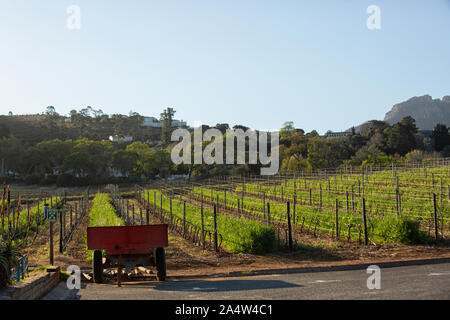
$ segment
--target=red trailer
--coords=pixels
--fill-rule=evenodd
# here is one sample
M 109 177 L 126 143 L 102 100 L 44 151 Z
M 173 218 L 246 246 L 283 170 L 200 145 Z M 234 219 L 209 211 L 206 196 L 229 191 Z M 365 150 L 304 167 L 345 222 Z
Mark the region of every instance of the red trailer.
M 139 266 L 156 266 L 157 272 L 157 277 L 159 281 L 165 281 L 166 275 L 166 269 L 165 252 L 164 248 L 168 246 L 168 224 L 162 224 L 160 225 L 132 226 L 118 227 L 91 227 L 87 229 L 87 244 L 89 250 L 95 250 L 93 253 L 93 267 L 94 283 L 103 283 L 103 269 L 110 268 L 118 267 L 118 273 L 117 280 L 120 287 L 122 268 L 129 269 Z M 106 261 L 104 264 L 102 250 L 106 250 Z

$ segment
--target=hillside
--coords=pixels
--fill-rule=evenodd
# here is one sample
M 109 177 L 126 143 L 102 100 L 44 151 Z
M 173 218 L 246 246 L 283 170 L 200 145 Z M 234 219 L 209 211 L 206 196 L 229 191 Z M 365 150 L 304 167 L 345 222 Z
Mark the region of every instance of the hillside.
M 123 116 L 110 118 L 106 116 L 100 118 L 86 117 L 79 116 L 73 119 L 71 117 L 42 115 L 37 114 L 35 115 L 26 115 L 0 116 L 0 126 L 4 126 L 8 128 L 12 135 L 27 144 L 33 144 L 38 142 L 57 138 L 62 140 L 71 139 L 86 138 L 94 140 L 107 140 L 109 136 L 117 134 L 126 136 L 128 135 L 133 136 L 135 140 L 145 141 L 149 140 L 156 141 L 160 139 L 162 129 L 139 126 L 142 121 L 139 117 L 129 117 Z
M 439 123 L 450 126 L 450 96 L 445 96 L 441 99 L 433 99 L 428 95 L 418 97 L 414 97 L 404 102 L 394 105 L 392 109 L 385 116 L 384 121 L 391 125 L 401 121 L 402 118 L 406 116 L 412 116 L 416 121 L 416 125 L 422 130 L 431 130 Z

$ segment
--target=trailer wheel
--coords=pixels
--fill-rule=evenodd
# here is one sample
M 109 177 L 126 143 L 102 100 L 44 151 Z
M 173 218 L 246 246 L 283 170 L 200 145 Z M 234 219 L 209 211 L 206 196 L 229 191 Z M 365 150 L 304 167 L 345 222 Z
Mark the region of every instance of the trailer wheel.
M 103 281 L 103 260 L 102 251 L 100 250 L 95 250 L 93 253 L 93 260 L 92 258 L 93 266 L 93 275 L 94 283 L 101 284 Z
M 157 248 L 156 251 L 156 259 L 157 277 L 158 281 L 165 281 L 166 279 L 166 267 L 165 252 L 164 248 Z

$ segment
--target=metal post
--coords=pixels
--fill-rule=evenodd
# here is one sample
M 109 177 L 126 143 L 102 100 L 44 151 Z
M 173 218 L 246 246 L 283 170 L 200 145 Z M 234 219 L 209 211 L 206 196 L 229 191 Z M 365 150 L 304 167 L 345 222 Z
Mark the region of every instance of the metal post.
M 62 255 L 63 251 L 63 230 L 64 226 L 63 225 L 63 219 L 62 212 L 60 212 L 59 215 L 59 251 Z
M 50 227 L 49 244 L 49 255 L 50 265 L 53 266 L 54 264 L 54 259 L 53 236 L 53 226 L 54 222 L 51 221 L 50 223 Z
M 237 205 L 238 209 L 237 207 L 238 211 L 238 217 L 240 218 L 241 213 L 240 210 L 240 201 L 241 200 L 237 199 Z
M 186 201 L 183 201 L 183 235 L 187 234 L 186 233 Z
M 297 202 L 297 197 L 295 193 L 294 194 L 294 205 L 292 209 L 293 209 L 292 212 L 292 221 L 294 224 L 295 226 L 295 209 Z
M 225 209 L 227 209 L 227 197 L 226 188 L 224 191 L 224 201 Z
M 346 210 L 348 214 L 349 211 L 349 194 L 347 190 L 346 192 Z
M 288 200 L 287 205 L 287 213 L 288 227 L 289 245 L 289 250 L 292 251 L 293 249 L 292 232 L 291 226 L 290 211 L 290 203 Z
M 205 248 L 205 241 L 204 224 L 204 216 L 203 199 L 203 193 L 201 193 L 201 226 L 202 240 L 202 244 L 204 250 Z
M 363 213 L 364 231 L 365 241 L 365 245 L 368 245 L 368 240 L 367 223 L 366 213 L 365 202 L 365 198 L 362 199 Z
M 170 198 L 170 219 L 172 225 L 173 222 L 173 215 L 172 202 L 172 198 Z
M 436 199 L 436 195 L 437 194 L 433 193 L 433 199 L 434 217 L 434 221 L 435 235 L 435 239 L 438 240 L 439 236 L 438 231 L 438 227 L 437 210 Z
M 266 216 L 266 207 L 265 200 L 266 202 L 265 197 L 265 192 L 263 192 L 263 216 L 265 220 Z
M 335 204 L 335 215 L 336 231 L 336 237 L 339 238 L 339 224 L 338 213 L 339 201 L 340 200 L 336 199 Z
M 214 243 L 215 251 L 218 252 L 218 245 L 217 228 L 217 208 L 215 204 L 214 206 Z

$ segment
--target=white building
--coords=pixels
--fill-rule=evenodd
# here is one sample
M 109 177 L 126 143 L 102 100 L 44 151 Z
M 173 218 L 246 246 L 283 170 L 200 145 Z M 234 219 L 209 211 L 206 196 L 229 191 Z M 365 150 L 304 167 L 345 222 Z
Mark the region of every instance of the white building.
M 146 127 L 161 128 L 162 128 L 163 124 L 162 121 L 160 121 L 154 117 L 144 117 L 144 122 L 143 120 L 142 126 Z M 187 123 L 181 120 L 172 120 L 172 127 L 179 128 L 177 127 L 187 126 Z
M 178 120 L 172 120 L 172 127 L 178 127 L 187 126 L 187 123 L 181 120 L 182 121 Z
M 110 136 L 109 139 L 112 142 L 131 142 L 133 141 L 133 137 L 129 136 L 123 136 L 113 135 L 115 136 Z
M 143 121 L 142 126 L 148 127 L 161 128 L 162 126 L 162 122 L 157 119 L 153 117 L 144 117 L 144 123 Z
M 329 131 L 322 137 L 324 137 L 328 139 L 336 139 L 345 138 L 353 135 L 352 131 L 339 132 L 335 132 Z

